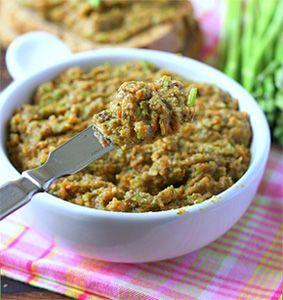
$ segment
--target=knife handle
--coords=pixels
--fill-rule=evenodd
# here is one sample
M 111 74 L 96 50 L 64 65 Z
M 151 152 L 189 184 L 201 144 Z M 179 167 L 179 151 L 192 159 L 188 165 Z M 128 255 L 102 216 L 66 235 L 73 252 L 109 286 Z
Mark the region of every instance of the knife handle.
M 29 202 L 33 195 L 41 190 L 38 186 L 32 183 L 31 181 L 24 177 L 22 177 L 17 180 L 9 182 L 0 187 L 0 220 L 1 220 L 22 206 Z

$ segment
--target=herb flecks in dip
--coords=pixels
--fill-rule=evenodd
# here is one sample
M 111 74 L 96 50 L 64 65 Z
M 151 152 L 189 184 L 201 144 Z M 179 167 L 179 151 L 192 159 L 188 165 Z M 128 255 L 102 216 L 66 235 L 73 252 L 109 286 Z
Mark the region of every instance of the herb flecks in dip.
M 130 62 L 119 66 L 101 65 L 87 71 L 77 68 L 68 69 L 51 81 L 40 85 L 33 95 L 31 104 L 25 104 L 17 109 L 10 121 L 7 144 L 8 153 L 13 164 L 21 171 L 37 167 L 46 160 L 49 152 L 92 123 L 94 115 L 110 107 L 113 97 L 123 82 L 134 81 L 153 82 L 164 76 L 168 76 L 183 83 L 187 95 L 193 88 L 197 88 L 198 94 L 194 109 L 194 120 L 181 126 L 177 133 L 157 140 L 152 143 L 138 145 L 126 151 L 117 148 L 78 173 L 56 181 L 50 188 L 50 193 L 73 203 L 104 210 L 134 212 L 158 211 L 181 207 L 201 202 L 227 189 L 243 175 L 248 167 L 250 159 L 250 150 L 251 130 L 248 115 L 238 110 L 238 102 L 227 93 L 215 86 L 202 83 L 189 82 L 166 70 L 159 70 L 154 65 L 143 62 Z
M 192 115 L 192 111 L 188 105 L 188 95 L 182 82 L 176 80 L 172 80 L 169 76 L 165 76 L 153 82 L 133 81 L 123 83 L 115 96 L 108 109 L 101 112 L 94 117 L 94 123 L 102 132 L 105 136 L 109 137 L 111 141 L 120 146 L 131 146 L 146 142 L 150 142 L 159 137 L 170 135 L 179 129 L 181 125 L 191 120 Z

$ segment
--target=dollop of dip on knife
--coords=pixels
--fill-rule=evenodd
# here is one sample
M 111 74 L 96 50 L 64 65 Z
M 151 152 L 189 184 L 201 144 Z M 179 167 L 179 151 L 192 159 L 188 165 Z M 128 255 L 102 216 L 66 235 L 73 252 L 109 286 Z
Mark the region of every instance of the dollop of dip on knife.
M 153 141 L 158 138 L 172 134 L 178 130 L 180 126 L 187 122 L 191 122 L 193 114 L 193 108 L 195 101 L 197 92 L 196 88 L 192 88 L 188 94 L 182 82 L 176 80 L 172 80 L 170 76 L 164 76 L 154 82 L 132 81 L 123 83 L 118 90 L 110 104 L 109 108 L 95 115 L 93 121 L 100 131 L 115 144 L 120 147 L 130 147 L 137 144 L 147 143 Z

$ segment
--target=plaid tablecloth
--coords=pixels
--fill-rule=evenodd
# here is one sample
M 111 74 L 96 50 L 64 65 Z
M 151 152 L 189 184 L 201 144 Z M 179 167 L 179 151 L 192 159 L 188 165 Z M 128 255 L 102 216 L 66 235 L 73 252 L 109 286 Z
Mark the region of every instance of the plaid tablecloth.
M 3 275 L 79 299 L 100 299 L 104 297 L 115 299 L 223 299 L 279 299 L 282 291 L 282 222 L 283 180 L 283 157 L 279 150 L 274 148 L 271 153 L 265 175 L 255 200 L 241 220 L 227 233 L 217 241 L 200 250 L 182 257 L 167 261 L 145 264 L 114 264 L 88 259 L 59 248 L 44 239 L 34 231 L 22 225 L 12 216 L 0 223 L 1 246 L 0 255 L 0 267 Z M 198 17 L 205 35 L 205 46 L 202 53 L 204 60 L 212 62 L 217 44 L 219 29 L 219 0 L 195 1 Z
M 0 223 L 1 245 L 0 260 L 2 274 L 9 277 L 80 299 L 96 299 L 100 296 L 116 299 L 251 299 L 279 299 L 282 290 L 282 225 L 283 175 L 283 156 L 278 149 L 272 149 L 265 175 L 256 197 L 247 212 L 231 230 L 215 242 L 200 250 L 179 258 L 161 262 L 142 264 L 117 264 L 98 261 L 85 258 L 58 248 L 51 243 L 45 240 L 34 231 L 18 223 L 11 217 Z

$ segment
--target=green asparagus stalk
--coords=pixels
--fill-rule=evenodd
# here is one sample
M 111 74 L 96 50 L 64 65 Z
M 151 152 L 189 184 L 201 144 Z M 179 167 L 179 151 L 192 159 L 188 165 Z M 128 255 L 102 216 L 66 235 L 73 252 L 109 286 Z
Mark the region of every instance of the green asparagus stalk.
M 279 111 L 283 111 L 283 89 L 282 87 L 279 91 L 278 89 L 275 99 L 275 104 Z
M 239 72 L 239 56 L 240 52 L 238 47 L 240 39 L 241 19 L 241 1 L 229 0 L 227 1 L 228 5 L 228 9 L 231 13 L 229 24 L 227 24 L 228 28 L 229 36 L 227 48 L 227 60 L 226 64 L 225 71 L 229 76 L 235 78 L 236 80 Z
M 279 62 L 279 63 L 283 63 L 283 28 L 281 28 L 281 32 L 278 36 L 278 38 L 275 51 L 275 60 Z M 283 16 L 283 11 L 282 13 L 282 18 Z
M 275 60 L 278 65 L 278 69 L 275 72 L 275 84 L 278 90 L 283 89 L 283 29 L 281 33 L 279 36 L 275 50 Z
M 246 5 L 246 7 L 245 11 L 243 15 L 243 30 L 241 50 L 242 55 L 241 58 L 242 64 L 241 77 L 244 78 L 245 76 L 249 76 L 248 72 L 251 72 L 249 64 L 249 62 L 251 58 L 251 53 L 253 49 L 252 47 L 253 37 L 255 33 L 255 14 L 258 4 L 257 0 L 249 0 Z
M 226 0 L 227 6 L 227 11 L 224 30 L 220 47 L 221 58 L 223 63 L 222 68 L 226 73 L 240 82 L 251 92 L 262 108 L 266 115 L 274 135 L 283 146 L 283 0 Z
M 257 29 L 257 37 L 262 38 L 264 35 L 268 27 L 273 15 L 274 15 L 279 1 L 282 1 L 280 0 L 271 0 L 267 1 L 259 1 L 260 14 L 261 20 L 260 18 L 260 22 L 256 23 L 258 24 Z
M 275 104 L 277 108 L 278 112 L 276 116 L 276 121 L 274 129 L 274 137 L 278 139 L 282 146 L 283 144 L 283 33 L 281 30 L 281 33 L 278 38 L 277 44 L 275 50 L 275 59 L 276 61 L 279 65 L 278 69 L 275 72 L 275 85 L 277 89 L 277 93 L 275 99 Z
M 257 46 L 254 50 L 254 52 L 251 58 L 251 64 L 250 69 L 251 71 L 244 77 L 243 78 L 243 83 L 246 88 L 251 91 L 252 89 L 254 77 L 255 74 L 257 69 L 258 69 L 262 59 L 264 51 L 270 46 L 278 36 L 282 30 L 283 22 L 282 12 L 283 10 L 283 1 L 280 1 L 278 6 L 268 28 L 265 35 L 265 38 L 261 40 L 258 40 Z
M 276 70 L 277 70 L 280 65 L 280 63 L 275 61 L 275 60 L 273 61 L 267 65 L 267 67 L 257 76 L 257 80 L 261 85 L 262 83 L 267 76 L 274 74 Z
M 279 113 L 278 111 L 277 119 L 277 123 L 275 128 L 274 129 L 274 137 L 277 138 L 281 145 L 283 145 L 283 113 L 282 109 Z
M 263 83 L 264 87 L 264 98 L 265 102 L 264 110 L 266 113 L 266 114 L 271 126 L 275 125 L 274 124 L 276 111 L 276 107 L 274 99 L 275 95 L 275 88 L 273 80 L 273 76 L 268 76 Z
M 220 36 L 220 40 L 219 47 L 218 52 L 219 50 L 220 66 L 222 68 L 224 68 L 227 58 L 227 50 L 229 41 L 229 37 L 230 31 L 229 33 L 230 25 L 230 20 L 233 14 L 233 12 L 230 8 L 230 4 L 231 2 L 227 3 L 229 2 L 226 0 L 224 8 L 225 9 L 224 16 L 221 29 Z

